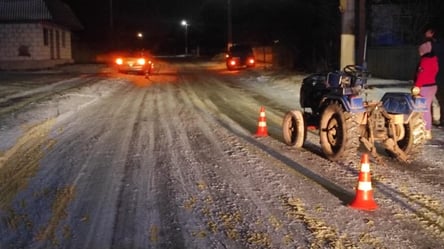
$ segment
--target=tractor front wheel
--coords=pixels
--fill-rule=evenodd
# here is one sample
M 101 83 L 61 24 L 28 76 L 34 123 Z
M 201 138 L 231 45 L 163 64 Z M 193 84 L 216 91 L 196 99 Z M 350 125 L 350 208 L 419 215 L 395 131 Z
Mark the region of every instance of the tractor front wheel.
M 326 107 L 322 113 L 320 123 L 319 131 L 321 148 L 327 158 L 333 161 L 346 161 L 355 159 L 359 145 L 359 125 L 356 121 L 355 115 L 349 112 L 345 112 L 340 104 L 336 102 L 332 102 Z
M 283 138 L 285 143 L 290 146 L 297 148 L 301 148 L 306 140 L 307 132 L 306 126 L 304 120 L 303 115 L 300 111 L 294 110 L 286 113 L 284 117 L 282 126 L 283 130 Z

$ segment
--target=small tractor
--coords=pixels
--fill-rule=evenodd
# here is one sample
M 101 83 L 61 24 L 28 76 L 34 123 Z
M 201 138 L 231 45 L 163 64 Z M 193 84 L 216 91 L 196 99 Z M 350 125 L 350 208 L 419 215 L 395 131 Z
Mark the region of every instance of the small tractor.
M 423 112 L 427 110 L 424 98 L 412 92 L 386 92 L 380 101 L 368 101 L 366 91 L 369 72 L 359 65 L 348 65 L 341 71 L 335 71 L 324 74 L 313 74 L 304 78 L 300 92 L 300 104 L 304 111 L 292 110 L 285 114 L 282 125 L 284 142 L 290 146 L 299 148 L 304 145 L 307 135 L 307 126 L 319 131 L 320 145 L 325 157 L 332 161 L 345 162 L 356 157 L 359 148 L 362 144 L 375 158 L 380 159 L 378 155 L 380 148 L 385 151 L 387 155 L 403 162 L 408 162 L 413 160 L 425 142 L 425 122 L 423 118 Z

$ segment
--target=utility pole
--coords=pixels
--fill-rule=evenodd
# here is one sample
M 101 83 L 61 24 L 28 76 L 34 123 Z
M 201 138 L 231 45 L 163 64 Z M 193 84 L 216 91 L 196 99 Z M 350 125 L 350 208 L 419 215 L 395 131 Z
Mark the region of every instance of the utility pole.
M 342 22 L 341 29 L 342 27 L 341 38 L 341 42 L 340 69 L 341 69 L 348 65 L 352 65 L 356 64 L 355 61 L 355 34 L 354 36 L 355 30 L 355 3 L 354 5 L 355 0 L 340 0 L 340 8 L 342 15 Z
M 113 24 L 114 26 L 113 21 L 113 0 L 109 0 L 109 21 L 110 29 L 112 32 L 113 28 Z
M 232 45 L 232 24 L 231 7 L 231 0 L 227 0 L 227 52 Z
M 189 55 L 188 54 L 188 27 L 189 25 L 187 21 L 186 20 L 182 20 L 181 25 L 185 27 L 185 56 Z
M 114 33 L 113 10 L 113 0 L 109 0 L 109 38 L 110 44 L 113 48 L 114 44 Z
M 366 0 L 359 0 L 359 12 L 358 37 L 358 64 L 361 65 L 366 68 L 367 66 L 366 58 L 367 48 L 367 43 L 366 22 Z

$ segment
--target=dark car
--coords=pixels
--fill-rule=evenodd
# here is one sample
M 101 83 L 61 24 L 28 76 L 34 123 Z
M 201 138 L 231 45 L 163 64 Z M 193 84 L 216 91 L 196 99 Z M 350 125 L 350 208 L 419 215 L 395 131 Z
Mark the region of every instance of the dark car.
M 232 70 L 242 68 L 250 68 L 255 66 L 255 58 L 254 56 L 252 47 L 249 45 L 241 44 L 237 44 L 239 45 L 235 45 L 231 46 L 227 54 L 226 55 L 226 63 L 227 69 Z
M 152 56 L 147 52 L 142 50 L 143 51 L 136 51 L 124 52 L 118 55 L 115 61 L 116 66 L 118 71 L 124 73 L 137 73 L 147 75 L 145 74 L 149 74 L 153 71 L 154 65 L 152 60 Z

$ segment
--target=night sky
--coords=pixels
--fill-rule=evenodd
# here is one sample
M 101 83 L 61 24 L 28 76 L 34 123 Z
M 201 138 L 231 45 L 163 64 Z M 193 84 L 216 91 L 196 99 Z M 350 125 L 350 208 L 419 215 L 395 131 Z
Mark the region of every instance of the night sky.
M 76 42 L 96 50 L 110 50 L 142 47 L 158 54 L 174 54 L 183 53 L 185 40 L 185 27 L 181 26 L 181 20 L 186 20 L 190 25 L 188 29 L 188 45 L 190 53 L 198 47 L 201 54 L 215 54 L 225 51 L 228 40 L 228 0 L 62 0 L 70 6 L 84 26 L 84 30 L 75 33 Z M 321 59 L 324 64 L 337 63 L 340 46 L 341 22 L 341 14 L 339 10 L 339 0 L 231 0 L 232 43 L 249 43 L 255 46 L 268 46 L 278 44 L 284 46 L 304 63 L 318 64 Z M 403 2 L 410 2 L 413 7 L 416 3 L 427 7 L 436 13 L 420 13 L 411 20 L 425 22 L 436 19 L 444 32 L 444 19 L 441 14 L 444 7 L 444 0 L 367 0 L 367 5 L 372 4 Z M 136 32 L 143 32 L 143 39 L 137 39 Z M 413 32 L 410 27 L 402 32 Z M 367 32 L 373 32 L 371 28 L 367 26 Z M 110 3 L 112 3 L 112 16 L 110 9 Z
M 162 51 L 179 47 L 184 41 L 185 28 L 179 24 L 183 18 L 190 24 L 188 28 L 189 47 L 199 46 L 202 51 L 222 50 L 227 44 L 228 31 L 228 0 L 93 0 L 63 0 L 71 7 L 86 29 L 78 33 L 82 40 L 103 47 L 103 44 L 111 44 L 115 47 L 124 47 L 134 45 L 136 31 L 144 33 L 143 45 L 149 49 Z M 290 43 L 299 43 L 302 37 L 308 37 L 314 35 L 320 38 L 329 34 L 337 32 L 340 20 L 338 10 L 338 0 L 313 0 L 309 1 L 287 0 L 231 0 L 232 34 L 233 42 L 247 42 L 259 45 L 268 45 L 277 40 Z M 110 19 L 110 2 L 112 6 L 112 23 Z M 328 31 L 320 33 L 321 28 Z
M 184 27 L 179 24 L 183 18 L 190 23 L 189 30 L 189 36 L 190 40 L 212 28 L 222 29 L 226 32 L 227 19 L 226 18 L 227 5 L 226 0 L 190 0 L 186 1 L 176 0 L 96 0 L 64 0 L 73 10 L 78 17 L 85 28 L 81 33 L 82 38 L 92 42 L 96 42 L 101 43 L 111 37 L 122 44 L 129 43 L 137 32 L 144 32 L 144 42 L 151 47 L 156 46 L 160 43 L 171 42 L 171 40 L 181 39 L 180 42 L 183 42 L 184 32 Z M 202 16 L 207 9 L 211 10 L 213 17 L 218 16 L 219 20 L 204 24 L 205 20 L 202 20 Z M 109 10 L 112 3 L 112 12 Z

